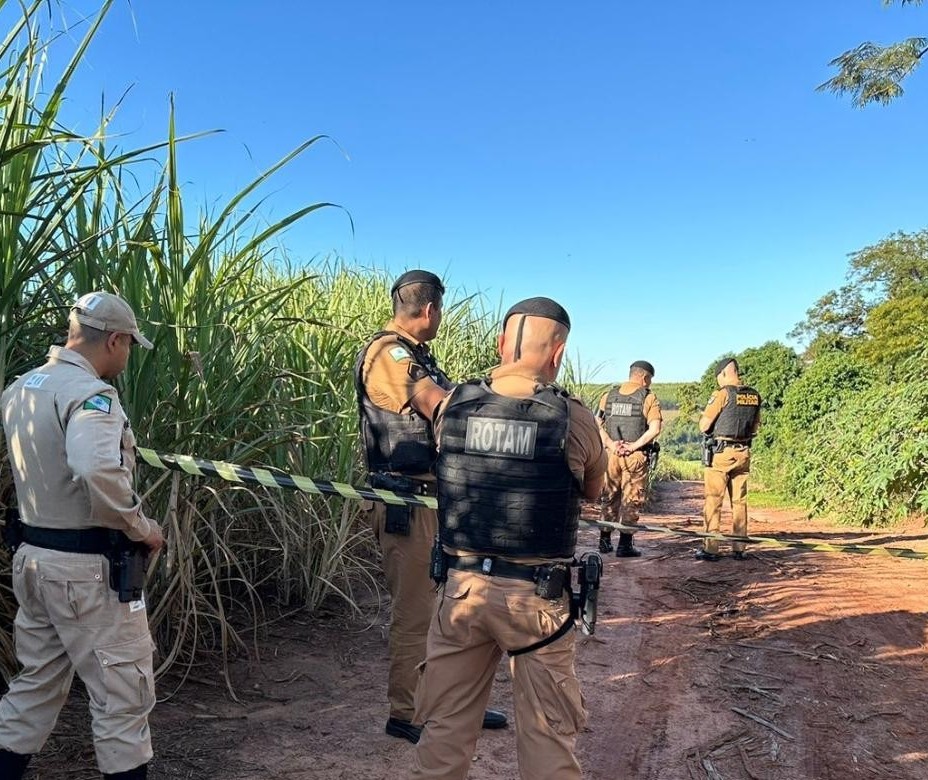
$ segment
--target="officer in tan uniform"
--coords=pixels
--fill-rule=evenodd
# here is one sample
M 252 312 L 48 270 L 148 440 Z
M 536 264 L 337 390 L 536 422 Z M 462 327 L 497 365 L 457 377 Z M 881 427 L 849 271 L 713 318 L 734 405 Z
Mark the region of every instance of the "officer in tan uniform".
M 761 397 L 755 389 L 741 384 L 738 364 L 734 358 L 725 357 L 716 364 L 716 376 L 720 389 L 711 396 L 698 424 L 701 431 L 707 435 L 704 463 L 705 501 L 704 509 L 705 529 L 706 533 L 719 533 L 721 509 L 725 494 L 728 494 L 732 508 L 734 536 L 746 536 L 748 532 L 747 499 L 751 441 L 759 428 Z M 705 538 L 703 548 L 696 553 L 697 560 L 718 561 L 719 540 Z M 745 556 L 743 543 L 733 542 L 733 558 L 742 560 Z
M 645 502 L 650 460 L 657 447 L 656 438 L 661 432 L 662 418 L 659 400 L 650 390 L 655 368 L 649 362 L 641 360 L 631 364 L 628 381 L 609 390 L 601 395 L 597 415 L 604 447 L 609 455 L 602 509 L 602 520 L 632 526 L 638 523 L 640 511 Z M 633 545 L 633 531 L 624 531 L 619 533 L 619 541 L 616 550 L 616 557 L 637 557 L 642 554 Z M 599 550 L 604 553 L 612 551 L 611 530 L 605 528 L 600 531 Z
M 32 755 L 40 750 L 52 730 L 76 672 L 88 690 L 96 761 L 105 778 L 145 779 L 152 750 L 147 716 L 155 703 L 152 647 L 143 595 L 125 604 L 111 585 L 109 555 L 115 545 L 134 539 L 156 552 L 164 543 L 159 525 L 144 514 L 133 484 L 135 438 L 111 381 L 124 371 L 133 343 L 150 349 L 153 344 L 140 334 L 134 314 L 126 302 L 111 293 L 97 292 L 82 296 L 71 310 L 67 344 L 49 349 L 48 362 L 17 379 L 2 394 L 2 415 L 22 525 L 16 527 L 22 539 L 12 559 L 13 587 L 19 606 L 15 622 L 16 654 L 23 668 L 0 703 L 0 778 L 16 780 L 22 776 Z
M 435 450 L 431 427 L 432 412 L 453 385 L 438 366 L 427 345 L 437 334 L 441 322 L 444 288 L 440 279 L 428 271 L 412 270 L 399 277 L 391 289 L 394 317 L 361 349 L 355 369 L 362 441 L 371 486 L 401 492 L 426 495 L 435 495 L 434 466 Z M 426 636 L 436 592 L 429 576 L 430 549 L 437 530 L 436 511 L 422 507 L 394 506 L 376 502 L 370 512 L 371 527 L 382 551 L 383 566 L 391 596 L 390 655 L 388 686 L 390 713 L 385 730 L 387 734 L 416 743 L 422 728 L 413 723 L 415 690 L 419 678 L 416 668 L 425 657 Z M 502 728 L 507 724 L 504 714 L 490 710 L 485 715 L 484 728 Z
M 439 453 L 437 466 L 440 540 L 435 558 L 444 563 L 444 583 L 429 629 L 427 655 L 417 695 L 417 719 L 425 723 L 409 777 L 439 780 L 464 780 L 471 765 L 481 718 L 503 651 L 511 656 L 519 766 L 522 780 L 576 780 L 581 777 L 573 746 L 586 717 L 574 665 L 573 619 L 565 587 L 576 545 L 580 499 L 600 496 L 606 460 L 595 419 L 581 402 L 551 383 L 559 372 L 570 324 L 566 310 L 548 298 L 532 298 L 514 305 L 505 316 L 498 344 L 503 363 L 486 379 L 458 385 L 436 413 Z

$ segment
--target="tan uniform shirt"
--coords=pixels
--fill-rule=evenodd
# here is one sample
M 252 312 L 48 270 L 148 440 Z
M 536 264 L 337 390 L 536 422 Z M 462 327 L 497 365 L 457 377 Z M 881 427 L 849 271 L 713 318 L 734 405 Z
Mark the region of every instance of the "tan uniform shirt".
M 709 429 L 719 416 L 728 402 L 729 394 L 722 388 L 711 395 L 707 405 L 701 416 L 700 424 L 705 423 L 705 427 Z M 759 428 L 761 417 L 759 408 L 757 415 L 751 431 L 751 437 L 755 436 Z
M 662 413 L 659 400 L 653 392 L 649 392 L 646 396 L 643 405 L 642 412 L 648 425 L 655 420 L 662 421 Z M 611 390 L 603 393 L 599 401 L 598 408 L 600 413 L 597 418 L 600 428 L 604 430 L 605 420 L 606 400 Z M 618 386 L 618 392 L 624 395 L 631 395 L 640 389 L 641 385 L 631 382 L 625 382 Z
M 435 384 L 425 368 L 418 363 L 405 345 L 394 334 L 387 334 L 370 345 L 365 356 L 361 377 L 369 397 L 374 404 L 390 412 L 406 414 L 417 414 L 409 403 L 418 393 Z M 385 325 L 384 330 L 397 332 L 413 344 L 418 344 L 417 340 L 392 320 Z M 428 345 L 422 344 L 423 349 L 428 350 Z
M 367 350 L 362 368 L 361 378 L 369 397 L 374 404 L 390 412 L 413 415 L 418 414 L 412 406 L 411 401 L 417 394 L 430 387 L 437 386 L 425 367 L 421 365 L 397 336 L 391 333 L 376 340 Z M 430 352 L 427 344 L 421 343 L 393 320 L 384 325 L 384 330 L 398 333 L 411 343 L 420 345 L 423 350 Z M 434 474 L 427 473 L 413 476 L 423 481 L 434 481 Z
M 135 438 L 114 388 L 102 380 L 88 361 L 77 352 L 61 347 L 50 347 L 46 364 L 27 373 L 12 383 L 2 394 L 3 423 L 22 522 L 30 525 L 58 529 L 75 529 L 99 526 L 120 530 L 136 542 L 146 538 L 154 528 L 142 512 L 140 499 L 133 490 L 132 475 L 135 463 Z
M 581 483 L 596 479 L 605 472 L 607 460 L 595 418 L 579 398 L 570 396 L 570 422 L 567 446 L 567 459 L 570 470 Z M 495 368 L 490 375 L 492 391 L 504 396 L 518 398 L 528 398 L 535 394 L 536 389 L 545 383 L 540 377 L 527 374 L 523 368 L 516 365 L 508 365 Z M 436 439 L 439 435 L 441 422 L 447 402 L 447 398 L 438 406 L 435 419 Z M 515 559 L 505 556 L 500 557 L 531 565 L 551 563 L 550 559 L 521 558 Z M 453 555 L 467 555 L 469 552 L 446 547 L 446 552 Z

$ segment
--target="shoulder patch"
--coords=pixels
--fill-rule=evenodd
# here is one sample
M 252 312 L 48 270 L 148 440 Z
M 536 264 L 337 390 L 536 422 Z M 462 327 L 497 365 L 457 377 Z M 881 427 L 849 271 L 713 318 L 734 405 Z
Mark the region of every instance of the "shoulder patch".
M 419 364 L 410 361 L 407 371 L 409 376 L 413 382 L 417 382 L 429 376 L 427 370 Z
M 112 403 L 112 399 L 104 395 L 98 394 L 85 401 L 82 406 L 82 410 L 100 411 L 108 414 L 111 410 Z
M 23 388 L 33 389 L 40 388 L 50 375 L 41 373 L 34 373 L 23 384 Z
M 390 349 L 389 352 L 390 356 L 394 359 L 394 361 L 398 362 L 404 359 L 411 358 L 409 351 L 403 346 L 397 346 Z

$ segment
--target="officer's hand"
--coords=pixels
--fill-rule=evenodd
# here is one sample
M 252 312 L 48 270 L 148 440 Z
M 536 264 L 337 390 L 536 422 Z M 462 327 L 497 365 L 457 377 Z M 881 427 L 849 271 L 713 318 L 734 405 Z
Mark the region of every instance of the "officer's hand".
M 161 530 L 157 523 L 150 521 L 152 528 L 148 536 L 141 541 L 149 548 L 152 553 L 159 551 L 164 546 L 164 538 Z

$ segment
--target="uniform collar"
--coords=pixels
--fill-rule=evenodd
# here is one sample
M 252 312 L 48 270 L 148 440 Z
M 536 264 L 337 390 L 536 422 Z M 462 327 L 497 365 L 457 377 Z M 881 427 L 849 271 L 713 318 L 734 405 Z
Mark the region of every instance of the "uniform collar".
M 88 360 L 84 356 L 77 352 L 62 346 L 51 346 L 47 354 L 48 359 L 51 361 L 68 363 L 82 368 L 96 378 L 100 378 L 96 370 Z

